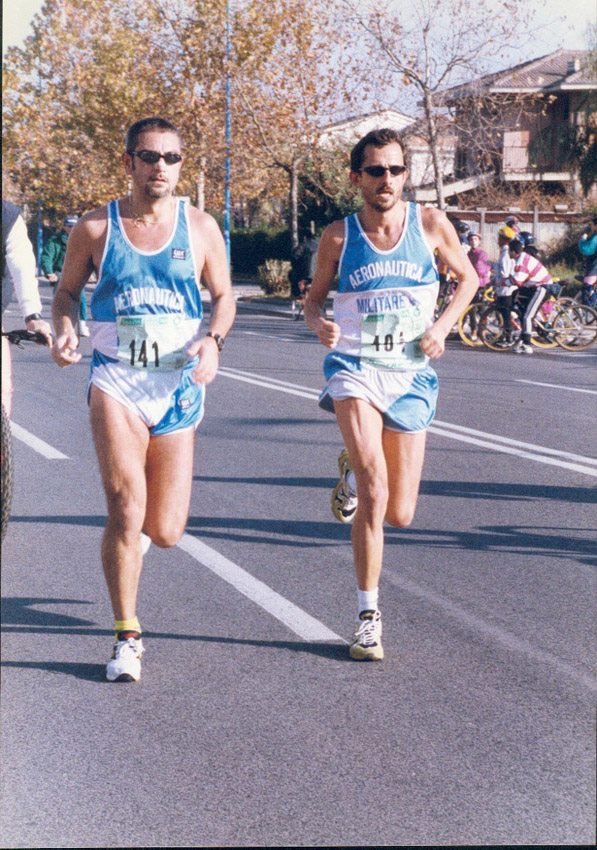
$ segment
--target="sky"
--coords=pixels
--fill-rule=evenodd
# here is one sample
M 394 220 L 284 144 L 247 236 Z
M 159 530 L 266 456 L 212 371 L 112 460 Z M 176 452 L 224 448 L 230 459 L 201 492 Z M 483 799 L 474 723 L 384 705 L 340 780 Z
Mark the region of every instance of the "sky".
M 553 26 L 547 26 L 538 39 L 532 56 L 526 55 L 520 57 L 519 62 L 554 51 L 559 48 L 587 49 L 586 28 L 589 23 L 597 24 L 597 0 L 530 0 L 518 0 L 522 4 L 538 11 L 540 20 L 544 22 L 553 21 Z M 20 46 L 27 35 L 31 34 L 30 24 L 34 15 L 41 10 L 44 0 L 2 0 L 3 12 L 2 28 L 3 46 L 3 55 L 7 46 L 15 45 Z M 494 0 L 496 9 L 504 9 L 501 0 Z M 406 4 L 412 0 L 404 0 Z M 496 70 L 502 67 L 498 65 Z

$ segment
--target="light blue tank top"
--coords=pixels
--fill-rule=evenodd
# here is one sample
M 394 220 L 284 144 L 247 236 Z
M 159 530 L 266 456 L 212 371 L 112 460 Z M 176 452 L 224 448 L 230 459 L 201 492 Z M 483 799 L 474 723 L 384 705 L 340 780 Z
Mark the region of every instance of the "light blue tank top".
M 405 370 L 420 368 L 428 361 L 418 347 L 418 341 L 432 323 L 439 285 L 439 276 L 432 249 L 423 232 L 420 208 L 416 203 L 408 202 L 404 228 L 397 244 L 387 251 L 376 248 L 366 235 L 356 214 L 345 218 L 345 238 L 339 265 L 339 284 L 334 299 L 334 319 L 340 328 L 340 339 L 335 349 L 342 353 L 361 358 L 362 362 L 379 368 Z
M 190 234 L 186 203 L 178 198 L 172 231 L 166 243 L 154 252 L 137 249 L 127 237 L 119 213 L 117 200 L 109 203 L 108 210 L 108 228 L 104 252 L 91 302 L 93 320 L 92 343 L 94 350 L 113 360 L 120 360 L 136 368 L 151 368 L 163 370 L 182 368 L 187 359 L 185 352 L 189 344 L 198 338 L 203 311 Z M 153 360 L 146 356 L 148 350 L 152 352 Z
M 397 244 L 389 250 L 378 249 L 372 244 L 361 227 L 357 213 L 345 219 L 345 241 L 339 267 L 339 279 L 338 292 L 349 292 L 393 288 L 434 285 L 438 280 L 438 272 L 432 251 L 424 235 L 420 218 L 420 209 L 416 203 L 408 202 L 404 230 Z
M 118 201 L 111 201 L 108 207 L 108 231 L 97 283 L 91 301 L 91 308 L 94 322 L 115 322 L 118 316 L 137 316 L 147 314 L 178 314 L 187 319 L 200 319 L 203 312 L 188 224 L 185 201 L 178 199 L 173 230 L 166 244 L 154 252 L 143 251 L 133 246 L 125 234 L 118 210 Z

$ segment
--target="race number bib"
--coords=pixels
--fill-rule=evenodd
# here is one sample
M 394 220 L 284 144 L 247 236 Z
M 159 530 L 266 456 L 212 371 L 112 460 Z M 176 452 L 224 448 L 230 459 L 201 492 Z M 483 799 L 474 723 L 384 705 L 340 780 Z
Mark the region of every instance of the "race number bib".
M 409 305 L 393 313 L 363 315 L 361 322 L 361 359 L 364 364 L 385 369 L 407 370 L 418 369 L 426 365 L 429 359 L 420 349 L 419 341 L 425 332 L 425 322 L 418 305 Z
M 122 316 L 117 318 L 118 348 L 118 358 L 133 368 L 148 370 L 171 371 L 181 368 L 189 361 L 184 349 L 180 347 L 181 329 L 184 318 L 179 315 L 162 315 Z

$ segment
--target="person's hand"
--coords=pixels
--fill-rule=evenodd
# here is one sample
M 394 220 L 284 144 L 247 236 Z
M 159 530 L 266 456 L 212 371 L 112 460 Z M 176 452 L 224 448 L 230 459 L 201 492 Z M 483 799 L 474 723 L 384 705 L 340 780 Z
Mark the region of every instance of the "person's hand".
M 200 360 L 192 373 L 192 377 L 195 382 L 199 384 L 208 384 L 212 382 L 216 376 L 219 365 L 219 352 L 217 344 L 214 338 L 205 336 L 193 343 L 187 348 L 187 353 L 190 358 L 197 356 Z
M 47 280 L 51 283 L 55 283 L 59 280 L 57 274 L 53 273 L 49 273 L 47 276 Z
M 46 338 L 46 343 L 50 348 L 52 345 L 52 331 L 50 325 L 45 321 L 41 319 L 34 319 L 26 322 L 26 327 L 28 331 L 40 333 Z
M 55 361 L 60 367 L 64 367 L 78 363 L 81 360 L 82 356 L 77 350 L 79 343 L 79 338 L 73 331 L 59 335 L 56 339 L 52 347 L 52 356 Z
M 321 343 L 328 348 L 335 348 L 340 338 L 340 328 L 338 324 L 321 316 L 317 323 L 316 332 Z
M 419 343 L 421 351 L 426 355 L 432 359 L 437 359 L 444 353 L 445 347 L 445 336 L 443 332 L 434 325 L 425 332 Z

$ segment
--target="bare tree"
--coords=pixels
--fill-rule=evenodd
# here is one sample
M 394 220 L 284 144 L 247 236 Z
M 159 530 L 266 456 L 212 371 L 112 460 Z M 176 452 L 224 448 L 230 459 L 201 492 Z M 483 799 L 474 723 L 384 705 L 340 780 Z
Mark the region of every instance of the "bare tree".
M 448 88 L 485 72 L 496 57 L 514 45 L 520 47 L 528 38 L 528 13 L 521 4 L 506 0 L 498 6 L 491 0 L 417 0 L 406 13 L 404 4 L 398 0 L 382 0 L 370 9 L 359 0 L 343 0 L 345 8 L 364 34 L 370 50 L 402 86 L 413 86 L 423 108 L 423 130 L 431 155 L 437 200 L 440 209 L 445 207 L 445 196 L 439 123 L 446 110 L 446 102 L 443 93 Z

